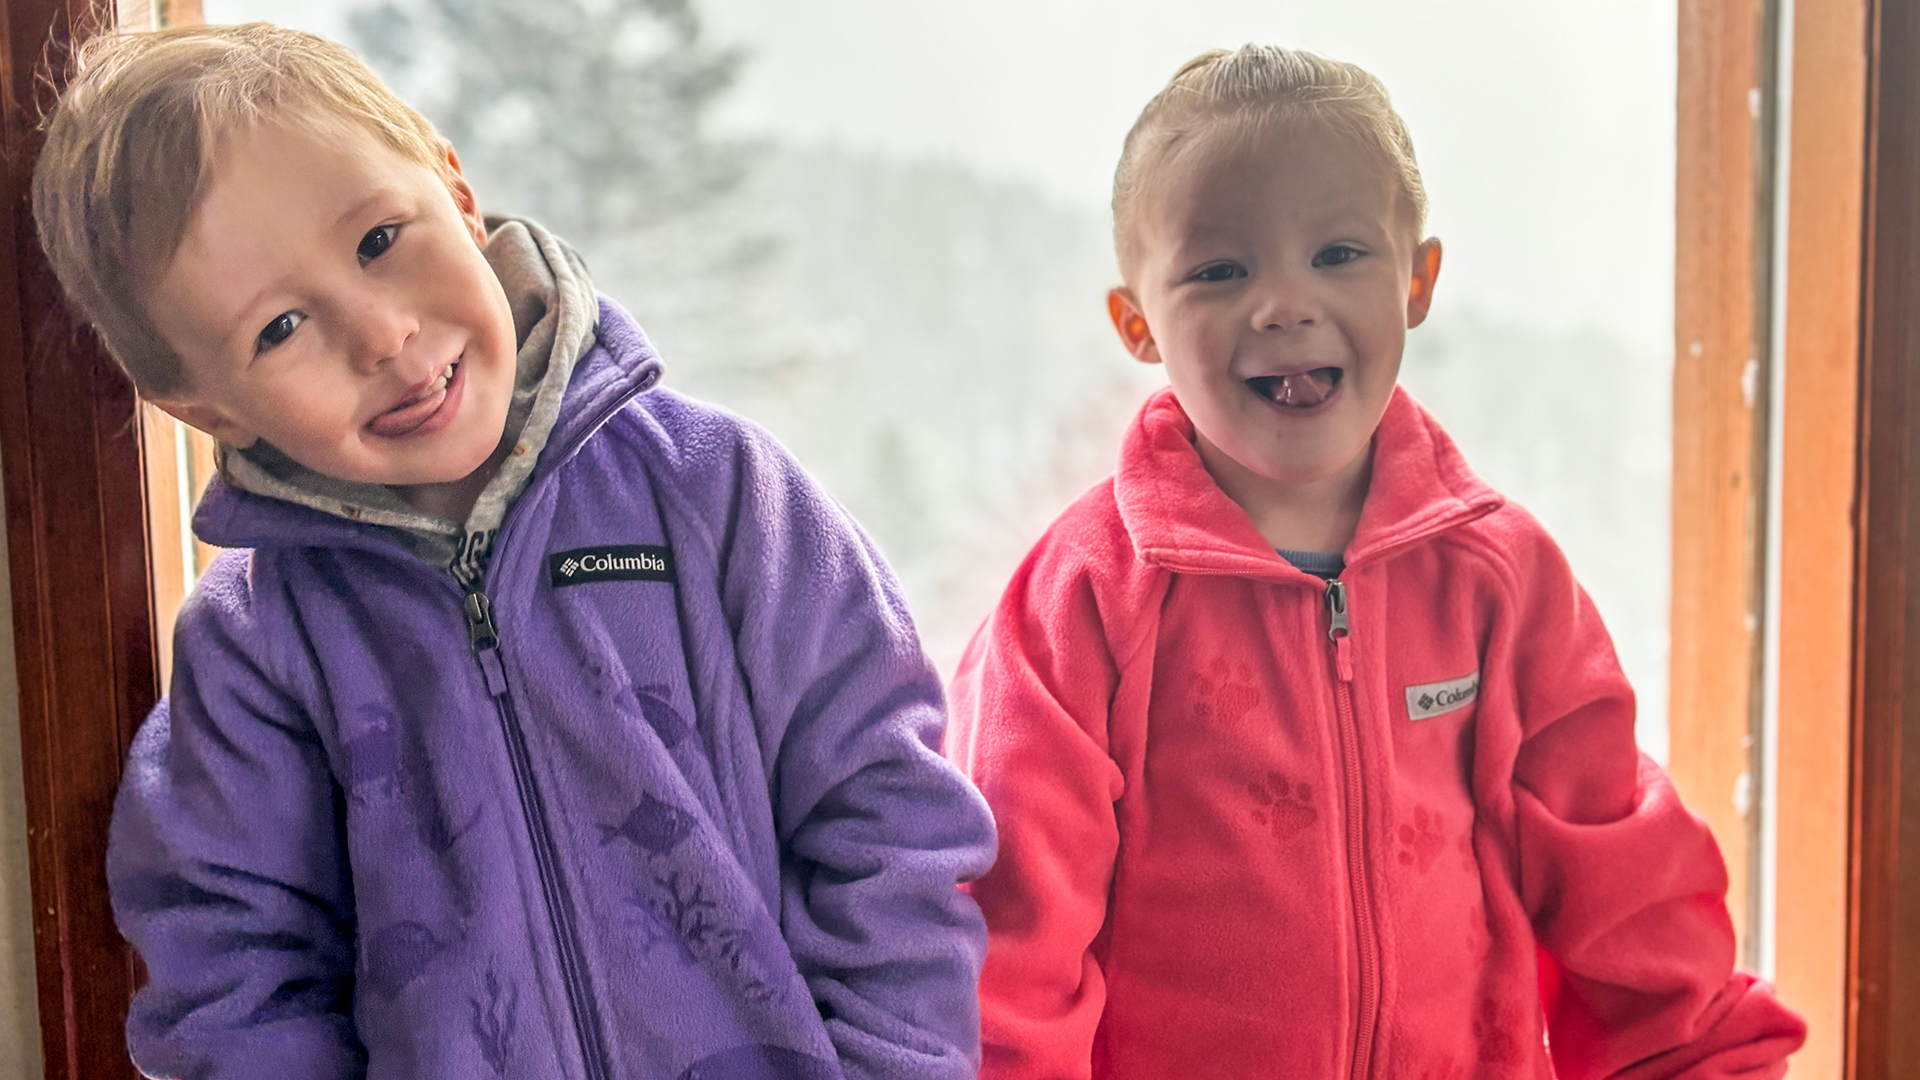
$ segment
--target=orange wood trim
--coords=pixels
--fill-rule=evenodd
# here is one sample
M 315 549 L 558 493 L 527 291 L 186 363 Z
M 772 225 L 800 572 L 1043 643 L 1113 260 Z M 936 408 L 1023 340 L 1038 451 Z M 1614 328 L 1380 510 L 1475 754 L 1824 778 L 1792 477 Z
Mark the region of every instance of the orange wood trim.
M 178 421 L 149 404 L 139 407 L 147 506 L 147 527 L 158 666 L 163 694 L 171 671 L 173 629 L 178 611 L 191 584 L 186 578 L 182 535 L 182 505 L 179 462 L 175 432 Z
M 188 426 L 185 432 L 189 458 L 187 471 L 189 488 L 186 506 L 195 510 L 206 487 L 217 471 L 214 440 L 203 432 Z M 195 580 L 208 566 L 220 550 L 195 538 L 195 554 L 193 566 Z
M 1674 375 L 1669 769 L 1688 806 L 1708 820 L 1726 858 L 1730 881 L 1728 903 L 1743 943 L 1748 936 L 1753 818 L 1736 806 L 1736 790 L 1748 769 L 1759 638 L 1752 614 L 1761 536 L 1756 462 L 1761 461 L 1765 375 L 1748 367 L 1760 348 L 1758 155 L 1761 141 L 1752 101 L 1764 75 L 1763 0 L 1681 0 L 1679 7 Z
M 126 30 L 145 30 L 154 26 L 154 0 L 114 0 L 114 24 L 117 29 Z
M 197 24 L 203 21 L 203 0 L 113 0 L 117 27 L 124 30 L 143 30 L 152 28 Z
M 1808 1042 L 1791 1065 L 1794 1080 L 1841 1080 L 1845 1065 L 1848 799 L 1852 668 L 1854 507 L 1858 426 L 1861 217 L 1865 179 L 1866 40 L 1867 0 L 1797 0 L 1794 11 L 1784 335 L 1780 353 L 1783 364 L 1780 589 L 1774 609 L 1779 627 L 1777 765 L 1773 795 L 1778 806 L 1775 965 L 1778 992 L 1809 1022 Z
M 147 506 L 147 522 L 156 638 L 163 694 L 171 671 L 173 630 L 179 607 L 218 549 L 194 539 L 191 553 L 183 552 L 183 527 L 216 470 L 214 440 L 200 431 L 186 426 L 149 404 L 140 409 Z

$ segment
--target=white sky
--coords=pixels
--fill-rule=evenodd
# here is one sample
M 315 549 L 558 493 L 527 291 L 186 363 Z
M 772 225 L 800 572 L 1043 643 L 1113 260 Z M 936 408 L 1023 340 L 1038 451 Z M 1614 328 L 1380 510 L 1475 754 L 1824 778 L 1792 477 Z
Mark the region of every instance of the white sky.
M 934 156 L 966 163 L 989 175 L 1027 180 L 1063 201 L 1102 213 L 1117 148 L 1135 113 L 1181 62 L 1205 48 L 1258 41 L 1304 46 L 1360 63 L 1385 80 L 1412 132 L 1433 199 L 1431 229 L 1449 245 L 1441 298 L 1504 321 L 1550 332 L 1598 331 L 1640 350 L 1670 348 L 1676 0 L 1449 0 L 969 0 L 963 4 L 885 0 L 699 0 L 715 38 L 747 47 L 751 59 L 724 117 L 729 126 L 910 156 Z M 344 27 L 340 0 L 205 0 L 210 21 L 265 18 L 338 36 Z

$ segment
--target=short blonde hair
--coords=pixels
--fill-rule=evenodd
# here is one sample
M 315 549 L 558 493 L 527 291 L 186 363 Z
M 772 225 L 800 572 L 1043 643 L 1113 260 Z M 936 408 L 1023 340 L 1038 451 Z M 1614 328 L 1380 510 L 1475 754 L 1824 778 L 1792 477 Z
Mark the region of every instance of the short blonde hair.
M 403 156 L 453 179 L 444 143 L 432 124 L 393 94 L 349 49 L 318 36 L 261 23 L 232 26 L 197 26 L 101 35 L 81 46 L 73 60 L 70 81 L 45 121 L 46 139 L 32 177 L 33 210 L 40 241 L 73 306 L 98 331 L 108 350 L 144 395 L 166 395 L 185 388 L 181 359 L 162 337 L 147 314 L 144 298 L 181 243 L 215 151 L 223 140 L 268 120 L 283 120 L 340 134 L 345 127 L 363 130 Z
M 1381 153 L 1407 201 L 1416 236 L 1423 236 L 1428 200 L 1408 132 L 1381 81 L 1360 67 L 1302 50 L 1250 44 L 1235 51 L 1211 50 L 1189 60 L 1145 107 L 1126 137 L 1114 182 L 1112 205 L 1116 248 L 1124 272 L 1137 254 L 1138 239 L 1134 221 L 1143 188 L 1155 170 L 1210 125 L 1229 120 L 1263 122 L 1303 120 L 1329 124 Z

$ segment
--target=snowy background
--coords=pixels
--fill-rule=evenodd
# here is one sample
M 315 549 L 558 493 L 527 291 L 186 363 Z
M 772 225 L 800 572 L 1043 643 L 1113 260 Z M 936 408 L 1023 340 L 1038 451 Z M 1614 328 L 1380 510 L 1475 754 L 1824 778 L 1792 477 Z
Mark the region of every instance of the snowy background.
M 1606 5 L 1470 0 L 1439 5 L 1408 0 L 982 0 L 944 4 L 867 0 L 204 0 L 210 22 L 268 19 L 346 40 L 453 138 L 485 207 L 539 217 L 581 247 L 600 286 L 632 308 L 663 349 L 671 385 L 731 406 L 773 429 L 871 531 L 904 581 L 931 653 L 946 671 L 1025 549 L 1068 500 L 1110 471 L 1121 427 L 1160 373 L 1131 362 L 1104 321 L 1103 293 L 1116 279 L 1105 208 L 1113 163 L 1132 117 L 1181 62 L 1205 48 L 1260 41 L 1308 47 L 1363 64 L 1386 81 L 1414 136 L 1447 258 L 1432 319 L 1411 335 L 1402 379 L 1446 422 L 1480 472 L 1547 522 L 1601 608 L 1640 696 L 1642 744 L 1665 758 L 1675 0 L 1620 0 Z

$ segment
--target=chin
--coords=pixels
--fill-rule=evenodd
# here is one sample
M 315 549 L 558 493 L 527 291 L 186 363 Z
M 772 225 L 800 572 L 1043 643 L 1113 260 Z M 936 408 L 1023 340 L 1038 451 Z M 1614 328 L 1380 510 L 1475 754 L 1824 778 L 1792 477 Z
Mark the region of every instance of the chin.
M 433 469 L 431 478 L 412 482 L 417 484 L 440 483 L 454 483 L 467 479 L 483 467 L 492 456 L 490 447 L 487 452 L 474 456 L 469 464 L 465 455 L 448 463 L 444 469 Z
M 1312 485 L 1336 479 L 1348 470 L 1358 454 L 1346 456 L 1332 455 L 1307 459 L 1297 457 L 1264 461 L 1254 470 L 1266 479 L 1278 483 L 1290 485 Z
M 466 452 L 436 454 L 416 465 L 410 462 L 397 462 L 387 469 L 379 470 L 380 475 L 344 478 L 394 487 L 410 487 L 447 484 L 466 479 L 483 466 L 490 457 L 493 447 L 489 447 L 486 451 L 477 454 Z

